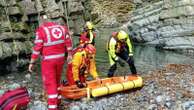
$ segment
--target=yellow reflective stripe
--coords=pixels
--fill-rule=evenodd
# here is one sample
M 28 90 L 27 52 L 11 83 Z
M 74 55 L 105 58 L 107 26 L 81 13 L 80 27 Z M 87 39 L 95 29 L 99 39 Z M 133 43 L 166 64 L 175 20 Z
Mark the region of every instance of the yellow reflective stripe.
M 42 43 L 44 41 L 42 40 L 36 40 L 34 41 L 35 45 L 37 43 Z
M 44 46 L 51 46 L 64 43 L 64 40 L 57 40 L 59 41 L 47 42 L 49 43 L 44 43 Z
M 92 43 L 93 39 L 93 34 L 91 30 L 89 31 L 90 39 L 90 43 Z
M 64 53 L 63 54 L 59 54 L 53 55 L 43 56 L 44 61 L 45 60 L 50 59 L 60 58 L 65 56 Z
M 48 108 L 53 109 L 57 108 L 57 105 L 48 105 Z
M 54 94 L 52 95 L 48 95 L 48 98 L 53 99 L 53 98 L 57 98 L 58 96 L 58 94 Z
M 51 36 L 49 31 L 47 27 L 43 27 L 43 28 L 45 31 L 48 43 L 51 42 Z
M 59 25 L 55 25 L 51 26 L 46 27 L 48 28 L 58 28 L 62 26 Z
M 38 51 L 33 50 L 32 54 L 39 55 L 41 53 Z

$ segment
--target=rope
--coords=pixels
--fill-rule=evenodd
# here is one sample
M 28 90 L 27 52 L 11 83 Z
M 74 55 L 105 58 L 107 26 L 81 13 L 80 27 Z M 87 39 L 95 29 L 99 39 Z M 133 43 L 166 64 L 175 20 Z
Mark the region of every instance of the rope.
M 68 2 L 66 0 L 65 4 L 63 1 L 65 8 L 65 12 L 66 20 L 68 29 L 69 31 L 69 19 L 68 21 L 69 18 L 67 12 L 68 14 L 67 8 L 67 4 Z

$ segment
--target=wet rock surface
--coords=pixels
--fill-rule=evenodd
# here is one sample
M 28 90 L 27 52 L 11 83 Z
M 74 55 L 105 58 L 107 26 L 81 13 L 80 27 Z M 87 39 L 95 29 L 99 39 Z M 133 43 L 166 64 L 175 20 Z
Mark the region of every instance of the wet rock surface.
M 127 91 L 97 98 L 93 98 L 89 99 L 83 98 L 79 100 L 70 100 L 63 98 L 61 106 L 60 105 L 61 110 L 67 109 L 72 110 L 112 110 L 116 109 L 121 110 L 162 110 L 191 110 L 194 108 L 194 104 L 193 99 L 194 99 L 193 86 L 194 76 L 193 78 L 194 73 L 194 69 L 191 65 L 175 64 L 168 64 L 164 68 L 157 70 L 151 71 L 141 75 L 144 81 L 144 87 L 134 90 Z M 0 85 L 1 90 L 0 91 L 1 95 L 5 91 L 9 89 L 13 89 L 22 86 L 26 86 L 32 98 L 31 102 L 28 107 L 29 110 L 46 110 L 46 102 L 42 94 L 41 77 L 35 75 L 35 73 L 31 75 L 22 73 L 19 77 L 21 78 L 16 77 L 12 74 L 5 76 L 1 76 L 0 79 L 1 80 Z
M 142 7 L 139 7 L 132 11 L 133 12 L 129 15 L 130 17 L 130 21 L 124 26 L 127 26 L 130 33 L 133 38 L 136 42 L 150 44 L 158 45 L 159 49 L 160 48 L 171 50 L 186 50 L 191 52 L 192 51 L 193 53 L 194 48 L 193 43 L 194 39 L 193 34 L 193 28 L 194 24 L 193 19 L 193 8 L 193 4 L 194 2 L 189 0 L 181 0 L 177 1 L 169 0 L 162 0 L 164 1 L 160 1 L 153 3 L 148 4 Z

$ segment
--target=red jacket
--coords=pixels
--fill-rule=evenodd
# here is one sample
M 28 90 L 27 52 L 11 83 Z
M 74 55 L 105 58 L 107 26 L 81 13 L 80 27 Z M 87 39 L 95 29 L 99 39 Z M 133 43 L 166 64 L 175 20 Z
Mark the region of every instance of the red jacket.
M 35 46 L 34 45 L 33 50 L 31 58 L 36 59 L 37 59 L 39 55 L 41 55 L 43 60 L 55 59 L 60 58 L 64 58 L 65 52 L 71 52 L 72 48 L 72 40 L 69 34 L 68 30 L 66 26 L 62 26 L 52 22 L 44 22 L 36 31 L 36 38 L 34 42 Z
M 91 30 L 84 32 L 83 32 L 80 37 L 80 44 L 85 43 L 90 43 L 94 45 L 95 43 L 96 33 L 94 31 L 90 31 Z M 93 34 L 91 36 L 90 32 Z

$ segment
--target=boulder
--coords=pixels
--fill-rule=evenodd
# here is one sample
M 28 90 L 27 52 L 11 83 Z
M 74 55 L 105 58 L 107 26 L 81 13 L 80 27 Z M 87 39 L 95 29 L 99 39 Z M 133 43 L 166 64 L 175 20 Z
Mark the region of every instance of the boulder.
M 51 13 L 57 10 L 59 10 L 59 7 L 54 0 L 47 0 L 46 8 L 45 11 Z
M 70 15 L 76 13 L 82 13 L 84 9 L 84 8 L 81 3 L 81 1 L 74 0 L 70 0 L 69 2 L 68 0 L 68 10 Z
M 9 7 L 8 10 L 8 14 L 11 15 L 21 15 L 22 17 L 23 13 L 22 10 L 20 8 L 16 6 L 12 7 Z
M 194 23 L 194 10 L 194 1 L 190 0 L 181 0 L 177 1 L 171 0 L 166 0 L 162 1 L 159 1 L 155 3 L 146 5 L 146 6 L 135 9 L 130 15 L 131 17 L 129 22 L 125 24 L 125 27 L 128 27 L 128 31 L 132 34 L 133 39 L 137 42 L 139 42 L 148 44 L 161 45 L 159 44 L 165 45 L 163 49 L 193 49 Z
M 22 22 L 17 22 L 19 23 L 12 23 L 12 27 L 14 31 L 19 32 L 27 32 L 25 33 L 29 32 L 29 28 L 27 24 Z
M 12 55 L 12 50 L 13 52 L 12 48 L 11 43 L 2 43 L 3 56 L 2 57 L 4 58 L 13 56 Z
M 35 2 L 33 2 L 30 0 L 25 0 L 23 1 L 22 1 L 19 3 L 21 7 L 24 11 L 25 15 L 33 15 L 38 14 L 37 10 L 35 8 Z
M 10 23 L 7 21 L 3 21 L 5 22 L 1 22 L 0 27 L 1 32 L 10 32 Z
M 21 33 L 13 32 L 15 33 L 7 32 L 3 32 L 5 33 L 1 33 L 0 36 L 0 41 L 11 40 L 24 39 L 26 39 L 28 37 L 26 36 Z

